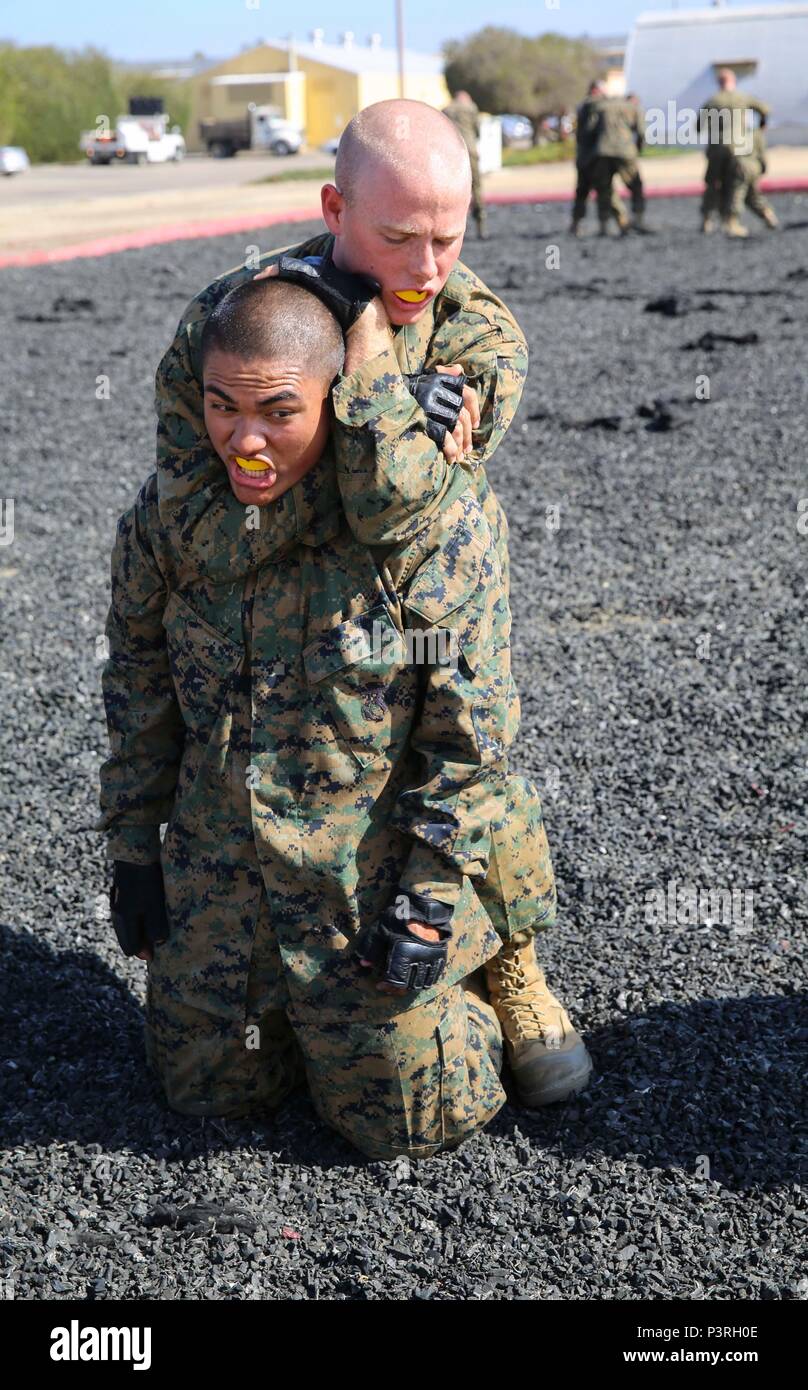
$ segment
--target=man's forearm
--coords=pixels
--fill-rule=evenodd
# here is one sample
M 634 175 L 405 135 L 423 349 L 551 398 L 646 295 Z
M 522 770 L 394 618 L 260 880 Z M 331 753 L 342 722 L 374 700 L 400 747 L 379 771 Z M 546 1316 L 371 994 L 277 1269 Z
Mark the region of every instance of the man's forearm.
M 137 505 L 120 520 L 112 561 L 112 600 L 106 628 L 109 652 L 102 679 L 111 754 L 100 770 L 100 816 L 93 827 L 107 836 L 107 856 L 130 863 L 147 864 L 160 859 L 159 825 L 170 819 L 184 744 L 185 728 L 171 677 L 162 618 L 166 596 L 162 576 L 138 539 Z
M 393 814 L 394 822 L 414 840 L 401 886 L 454 903 L 459 899 L 465 877 L 484 878 L 488 870 L 490 827 L 507 774 L 507 752 L 518 727 L 518 702 L 510 671 L 510 615 L 490 531 L 476 501 L 467 493 L 459 495 L 446 511 L 454 523 L 449 529 L 437 522 L 431 534 L 416 543 L 429 557 L 415 572 L 404 601 L 408 624 L 433 624 L 432 633 L 447 629 L 448 643 L 435 643 L 435 650 L 448 651 L 448 660 L 426 665 L 418 721 L 411 734 L 411 748 L 419 755 L 418 783 L 402 789 Z M 391 561 L 394 566 L 404 558 L 405 552 Z

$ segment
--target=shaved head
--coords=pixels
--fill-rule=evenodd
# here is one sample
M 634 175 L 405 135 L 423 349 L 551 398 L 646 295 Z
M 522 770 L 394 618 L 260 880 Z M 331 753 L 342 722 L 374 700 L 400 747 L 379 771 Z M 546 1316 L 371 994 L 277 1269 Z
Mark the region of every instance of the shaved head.
M 334 181 L 321 188 L 322 217 L 334 239 L 333 258 L 338 268 L 368 274 L 380 284 L 383 309 L 394 328 L 412 322 L 426 312 L 445 284 L 460 254 L 471 198 L 471 166 L 467 146 L 455 125 L 446 115 L 423 102 L 390 99 L 365 108 L 351 120 L 340 139 Z
M 469 157 L 465 142 L 453 122 L 441 112 L 425 103 L 400 99 L 379 102 L 367 107 L 352 118 L 341 137 L 336 158 L 335 185 L 348 204 L 354 204 L 366 188 L 370 192 L 381 174 L 389 174 L 402 184 L 418 183 L 423 187 L 434 186 L 438 188 L 471 186 L 471 173 Z
M 718 71 L 718 77 L 719 85 L 722 90 L 731 90 L 735 88 L 736 84 L 736 77 L 735 72 L 731 69 L 723 68 Z
M 342 369 L 344 358 L 344 342 L 342 332 L 336 320 L 321 300 L 303 288 L 274 278 L 246 281 L 229 292 L 212 311 L 204 325 L 201 341 L 201 352 L 203 364 L 212 351 L 219 350 L 248 362 L 263 361 L 304 368 L 307 374 L 330 383 Z

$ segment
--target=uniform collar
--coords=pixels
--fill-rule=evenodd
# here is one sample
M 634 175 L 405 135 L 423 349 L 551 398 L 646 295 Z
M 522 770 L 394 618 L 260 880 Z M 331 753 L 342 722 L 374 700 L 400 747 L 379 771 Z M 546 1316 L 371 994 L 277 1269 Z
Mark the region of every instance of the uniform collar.
M 330 442 L 319 461 L 307 475 L 276 502 L 261 508 L 251 508 L 239 502 L 233 493 L 224 466 L 211 449 L 196 451 L 195 485 L 178 497 L 175 492 L 159 497 L 160 518 L 171 542 L 180 576 L 186 577 L 203 576 L 214 582 L 236 579 L 268 562 L 276 561 L 300 543 L 316 547 L 336 535 L 345 523 Z

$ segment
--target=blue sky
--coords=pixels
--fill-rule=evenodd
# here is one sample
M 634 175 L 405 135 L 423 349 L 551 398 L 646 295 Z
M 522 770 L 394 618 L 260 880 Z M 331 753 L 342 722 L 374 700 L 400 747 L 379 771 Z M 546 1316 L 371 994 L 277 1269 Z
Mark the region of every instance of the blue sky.
M 0 0 L 0 38 L 23 44 L 54 44 L 61 47 L 81 47 L 90 43 L 123 60 L 181 58 L 199 50 L 216 57 L 227 57 L 249 43 L 293 33 L 302 40 L 313 27 L 322 27 L 331 42 L 341 30 L 352 29 L 360 43 L 373 31 L 380 32 L 386 45 L 394 42 L 394 0 L 296 0 L 290 5 L 271 0 L 37 0 L 24 6 L 20 0 Z M 437 51 L 444 39 L 466 35 L 491 22 L 535 34 L 549 29 L 572 35 L 586 33 L 601 35 L 627 32 L 640 11 L 676 8 L 674 0 L 557 0 L 549 0 L 450 0 L 442 5 L 433 0 L 404 0 L 408 46 L 425 51 Z M 678 8 L 698 7 L 698 0 L 691 0 Z

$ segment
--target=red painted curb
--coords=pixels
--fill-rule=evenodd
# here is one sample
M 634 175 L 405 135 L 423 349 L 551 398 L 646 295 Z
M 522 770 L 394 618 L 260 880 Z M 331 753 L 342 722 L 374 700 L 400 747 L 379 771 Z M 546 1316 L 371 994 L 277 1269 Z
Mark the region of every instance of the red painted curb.
M 169 242 L 220 236 L 279 224 L 315 220 L 320 217 L 320 207 L 287 211 L 283 213 L 224 218 L 205 221 L 170 224 L 131 233 L 125 233 L 45 251 L 18 252 L 0 255 L 0 268 L 14 266 L 22 267 L 54 263 L 80 258 L 97 257 Z M 569 190 L 542 193 L 510 194 L 490 194 L 485 200 L 493 205 L 560 203 L 573 201 Z M 647 187 L 646 198 L 698 197 L 703 191 L 703 181 L 665 187 Z M 776 193 L 808 191 L 808 177 L 785 179 L 763 179 L 761 186 L 765 192 Z M 620 189 L 622 196 L 627 197 L 627 191 Z
M 45 251 L 18 252 L 0 255 L 0 266 L 28 266 L 110 254 L 175 241 L 220 236 L 282 223 L 291 223 L 318 219 L 322 215 L 319 207 L 294 210 L 281 214 L 255 214 L 247 216 L 216 219 L 203 222 L 187 222 L 165 225 L 130 233 L 125 233 Z

